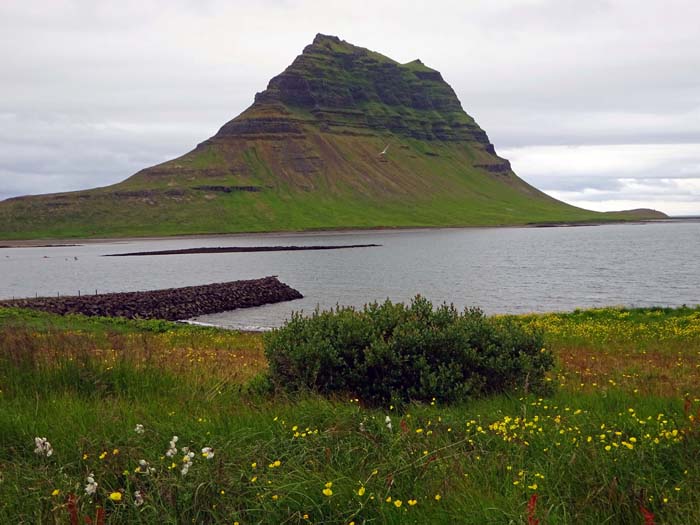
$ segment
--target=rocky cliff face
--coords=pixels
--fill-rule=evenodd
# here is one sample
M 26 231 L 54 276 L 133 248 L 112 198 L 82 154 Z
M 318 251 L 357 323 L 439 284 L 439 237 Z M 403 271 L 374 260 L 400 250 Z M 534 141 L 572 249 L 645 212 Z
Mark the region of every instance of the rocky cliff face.
M 302 133 L 305 126 L 312 126 L 326 132 L 363 135 L 386 133 L 428 141 L 465 141 L 477 143 L 493 154 L 493 148 L 486 134 L 463 109 L 454 91 L 443 79 L 440 73 L 426 66 L 419 59 L 403 65 L 382 55 L 340 40 L 336 37 L 319 34 L 303 51 L 285 71 L 271 80 L 266 90 L 257 94 L 253 105 L 241 115 L 223 126 L 216 137 L 221 138 L 245 135 L 254 136 Z

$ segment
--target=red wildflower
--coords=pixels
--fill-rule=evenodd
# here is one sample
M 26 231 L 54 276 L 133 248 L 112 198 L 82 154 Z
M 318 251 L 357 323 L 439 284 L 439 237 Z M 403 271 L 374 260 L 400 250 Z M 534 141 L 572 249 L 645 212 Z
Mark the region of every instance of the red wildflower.
M 77 512 L 76 498 L 74 494 L 71 494 L 68 496 L 67 507 L 70 517 L 70 521 L 71 525 L 79 525 L 78 510 Z
M 77 497 L 73 494 L 69 494 L 67 502 L 67 509 L 69 513 L 70 521 L 70 525 L 80 525 L 80 521 L 77 503 Z M 105 512 L 103 507 L 97 507 L 94 525 L 105 525 Z M 93 519 L 89 516 L 84 516 L 84 523 L 88 525 L 93 525 Z
M 539 519 L 535 518 L 536 507 L 537 503 L 538 495 L 535 493 L 533 493 L 528 502 L 527 505 L 528 514 L 527 515 L 528 521 L 528 525 L 539 525 Z
M 653 513 L 642 505 L 640 505 L 640 511 L 642 514 L 644 518 L 644 525 L 655 525 L 655 523 L 654 518 L 655 518 Z

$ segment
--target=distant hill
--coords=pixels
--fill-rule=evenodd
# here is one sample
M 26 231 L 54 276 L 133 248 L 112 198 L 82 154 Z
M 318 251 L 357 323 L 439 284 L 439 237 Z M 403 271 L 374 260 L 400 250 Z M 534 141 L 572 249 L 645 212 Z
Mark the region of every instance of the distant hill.
M 429 226 L 498 225 L 599 221 L 665 217 L 649 209 L 615 213 L 598 213 L 570 206 L 540 192 L 516 176 L 508 161 L 498 156 L 487 135 L 463 109 L 455 93 L 438 72 L 417 60 L 404 64 L 333 37 L 319 34 L 283 73 L 273 78 L 248 109 L 225 125 L 215 135 L 181 157 L 143 170 L 113 186 L 75 192 L 13 198 L 0 202 L 0 238 L 128 236 L 345 228 Z

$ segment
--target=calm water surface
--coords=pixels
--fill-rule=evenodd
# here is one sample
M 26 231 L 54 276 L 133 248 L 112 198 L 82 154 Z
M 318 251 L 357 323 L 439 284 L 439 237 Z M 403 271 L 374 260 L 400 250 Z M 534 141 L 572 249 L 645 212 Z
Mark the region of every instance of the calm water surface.
M 327 309 L 337 304 L 359 306 L 374 300 L 407 301 L 419 293 L 438 303 L 450 302 L 459 307 L 479 306 L 488 313 L 514 313 L 571 310 L 575 308 L 614 305 L 638 306 L 700 304 L 700 222 L 681 222 L 561 228 L 518 228 L 376 231 L 300 234 L 276 234 L 94 243 L 71 247 L 0 249 L 0 298 L 46 295 L 145 290 L 202 284 L 275 275 L 305 295 L 302 300 L 200 317 L 197 321 L 238 328 L 267 328 L 280 325 L 294 310 L 312 311 L 317 305 Z M 108 253 L 222 246 L 367 244 L 378 243 L 381 247 L 323 251 L 203 254 L 110 258 L 100 256 Z

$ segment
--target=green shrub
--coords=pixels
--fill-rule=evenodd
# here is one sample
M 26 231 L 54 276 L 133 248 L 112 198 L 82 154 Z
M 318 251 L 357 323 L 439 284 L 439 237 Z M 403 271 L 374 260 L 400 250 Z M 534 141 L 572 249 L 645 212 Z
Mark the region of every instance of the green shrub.
M 290 391 L 311 390 L 325 395 L 346 394 L 359 397 L 366 403 L 379 405 L 400 401 L 436 401 L 448 403 L 486 394 L 519 390 L 542 390 L 545 384 L 545 374 L 553 365 L 553 355 L 543 348 L 542 332 L 525 328 L 506 318 L 488 318 L 476 307 L 460 313 L 452 306 L 443 305 L 435 309 L 430 301 L 417 295 L 408 306 L 388 301 L 366 305 L 361 311 L 350 307 L 338 307 L 332 311 L 314 312 L 309 318 L 295 312 L 284 326 L 265 335 L 264 342 L 271 380 L 279 386 Z

